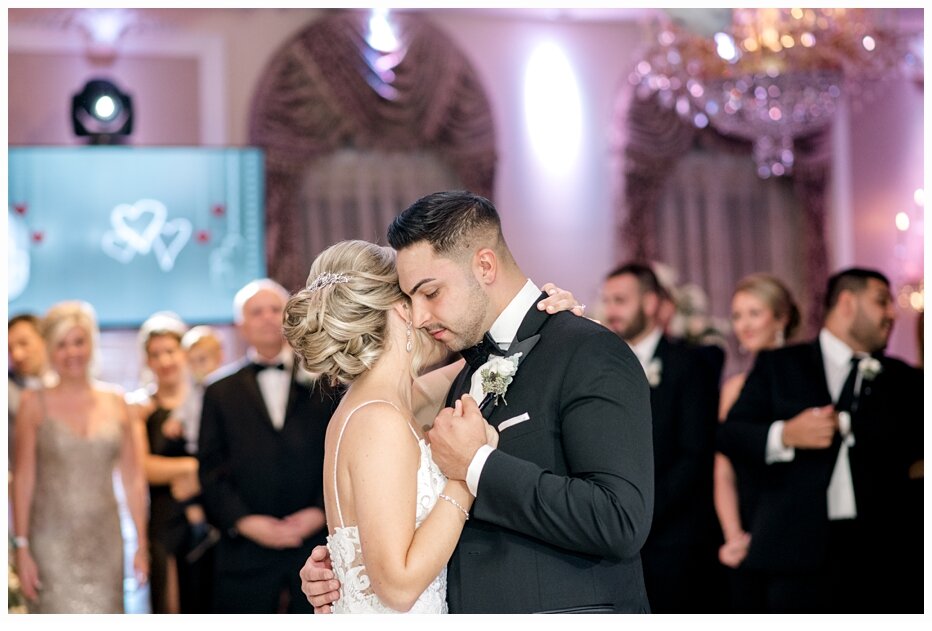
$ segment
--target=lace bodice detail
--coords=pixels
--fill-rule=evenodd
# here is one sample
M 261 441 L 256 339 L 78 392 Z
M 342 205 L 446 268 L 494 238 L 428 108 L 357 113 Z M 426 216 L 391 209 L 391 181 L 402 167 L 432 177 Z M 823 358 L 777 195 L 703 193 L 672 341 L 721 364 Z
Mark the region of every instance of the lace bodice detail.
M 327 546 L 329 550 L 334 573 L 341 584 L 340 598 L 334 605 L 334 613 L 402 613 L 384 605 L 372 589 L 365 566 L 358 528 L 354 525 L 346 526 L 343 521 L 336 486 L 336 455 L 334 461 L 334 493 L 340 525 L 327 539 Z M 447 482 L 446 478 L 432 459 L 429 445 L 412 431 L 420 449 L 420 459 L 417 475 L 415 528 L 419 528 L 435 505 Z M 409 613 L 447 613 L 446 592 L 446 567 L 418 598 Z M 336 445 L 337 456 L 342 435 L 353 413 L 365 405 L 378 402 L 394 405 L 387 401 L 369 401 L 353 409 L 347 417 Z

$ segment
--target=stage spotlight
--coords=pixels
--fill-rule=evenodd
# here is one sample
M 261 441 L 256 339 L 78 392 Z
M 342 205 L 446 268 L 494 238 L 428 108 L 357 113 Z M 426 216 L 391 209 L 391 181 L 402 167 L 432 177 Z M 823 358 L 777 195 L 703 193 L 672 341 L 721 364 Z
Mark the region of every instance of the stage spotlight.
M 93 144 L 116 144 L 131 133 L 133 120 L 132 99 L 111 82 L 103 79 L 92 79 L 86 83 L 82 91 L 73 96 L 72 105 L 72 118 L 75 135 L 88 136 Z

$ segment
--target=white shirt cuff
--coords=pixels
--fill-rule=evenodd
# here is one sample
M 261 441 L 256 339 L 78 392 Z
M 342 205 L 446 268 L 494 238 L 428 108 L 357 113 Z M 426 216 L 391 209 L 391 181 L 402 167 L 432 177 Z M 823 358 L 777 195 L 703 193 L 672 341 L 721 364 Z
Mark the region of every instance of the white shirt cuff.
M 475 454 L 467 470 L 466 482 L 468 489 L 475 498 L 478 490 L 479 479 L 487 459 L 494 449 L 492 446 L 486 444 L 480 447 Z
M 768 433 L 765 460 L 766 464 L 770 464 L 778 462 L 789 462 L 793 460 L 795 456 L 795 448 L 784 446 L 782 438 L 785 421 L 780 420 L 773 423 L 770 428 Z

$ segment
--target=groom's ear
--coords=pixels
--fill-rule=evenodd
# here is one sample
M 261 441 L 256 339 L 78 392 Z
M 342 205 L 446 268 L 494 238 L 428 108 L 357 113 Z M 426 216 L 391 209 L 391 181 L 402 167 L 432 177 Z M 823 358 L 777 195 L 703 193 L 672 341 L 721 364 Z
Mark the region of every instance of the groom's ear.
M 499 269 L 499 264 L 497 256 L 493 250 L 489 248 L 482 248 L 475 253 L 473 257 L 473 271 L 477 279 L 481 284 L 488 285 L 493 283 L 497 277 Z

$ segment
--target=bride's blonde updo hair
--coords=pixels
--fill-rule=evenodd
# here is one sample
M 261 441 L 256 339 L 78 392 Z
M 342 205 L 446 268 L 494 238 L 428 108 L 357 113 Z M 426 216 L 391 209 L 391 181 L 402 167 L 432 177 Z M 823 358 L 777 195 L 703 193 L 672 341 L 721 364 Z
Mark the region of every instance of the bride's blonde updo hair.
M 358 239 L 335 244 L 320 254 L 312 264 L 305 288 L 292 295 L 285 306 L 283 327 L 285 336 L 306 370 L 327 375 L 333 380 L 347 384 L 372 367 L 387 347 L 389 312 L 398 301 L 406 299 L 398 284 L 394 250 Z M 413 331 L 414 370 L 418 371 L 423 362 L 424 334 Z

